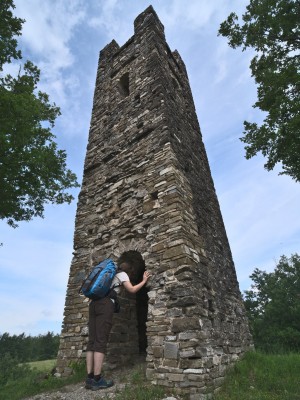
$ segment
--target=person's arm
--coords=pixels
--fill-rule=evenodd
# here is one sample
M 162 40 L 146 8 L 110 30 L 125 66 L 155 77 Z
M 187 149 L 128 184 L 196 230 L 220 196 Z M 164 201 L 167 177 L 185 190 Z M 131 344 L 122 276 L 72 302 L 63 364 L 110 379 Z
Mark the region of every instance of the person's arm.
M 130 281 L 125 281 L 124 280 L 123 285 L 128 292 L 133 293 L 133 294 L 137 292 L 145 285 L 147 281 L 150 276 L 149 272 L 145 271 L 143 275 L 143 280 L 139 283 L 133 286 Z

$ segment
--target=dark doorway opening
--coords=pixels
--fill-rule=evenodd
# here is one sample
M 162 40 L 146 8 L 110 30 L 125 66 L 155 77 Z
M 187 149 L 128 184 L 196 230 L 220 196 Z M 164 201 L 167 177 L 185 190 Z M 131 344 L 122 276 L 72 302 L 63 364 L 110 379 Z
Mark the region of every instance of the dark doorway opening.
M 148 311 L 148 290 L 145 286 L 136 293 L 136 310 L 137 324 L 139 352 L 141 354 L 146 354 L 147 342 L 146 326 Z M 118 266 L 123 262 L 127 262 L 133 266 L 133 272 L 130 277 L 132 285 L 134 285 L 138 283 L 142 280 L 145 269 L 145 262 L 142 256 L 138 251 L 134 250 L 130 250 L 121 254 L 121 255 L 118 261 Z
M 137 318 L 138 326 L 139 346 L 139 350 L 140 354 L 145 354 L 146 356 L 147 342 L 146 326 L 148 311 L 148 289 L 144 287 L 137 293 L 136 298 L 136 304 Z

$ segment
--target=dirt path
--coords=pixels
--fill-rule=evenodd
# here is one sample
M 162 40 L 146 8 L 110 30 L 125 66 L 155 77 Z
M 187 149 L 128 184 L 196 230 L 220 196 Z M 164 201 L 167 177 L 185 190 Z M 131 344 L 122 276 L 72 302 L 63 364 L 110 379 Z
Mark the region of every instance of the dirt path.
M 112 387 L 107 389 L 103 389 L 95 391 L 90 390 L 86 390 L 83 382 L 76 384 L 68 385 L 61 388 L 52 392 L 44 393 L 33 396 L 25 399 L 28 400 L 83 400 L 106 399 L 115 399 L 115 393 L 122 391 L 125 387 L 125 383 L 116 384 Z
M 126 370 L 120 370 L 116 371 L 106 376 L 114 380 L 115 384 L 114 386 L 106 389 L 102 389 L 95 391 L 85 389 L 85 383 L 83 382 L 67 385 L 61 388 L 54 390 L 50 392 L 41 393 L 33 396 L 24 398 L 23 400 L 98 400 L 102 399 L 106 400 L 115 399 L 116 394 L 118 394 L 125 389 L 126 385 L 130 385 L 130 380 L 132 376 L 138 369 L 143 370 L 146 365 L 142 364 L 133 366 L 125 371 Z M 163 399 L 164 400 L 179 400 L 181 399 L 170 396 Z
M 26 399 L 27 400 L 96 400 L 105 399 L 103 400 L 115 399 L 115 394 L 120 392 L 125 389 L 125 384 L 117 384 L 113 387 L 106 389 L 102 389 L 97 391 L 85 390 L 83 383 L 78 383 L 80 384 L 69 385 L 62 388 L 56 391 L 49 393 L 42 393 Z M 181 399 L 170 396 L 161 400 L 179 400 Z

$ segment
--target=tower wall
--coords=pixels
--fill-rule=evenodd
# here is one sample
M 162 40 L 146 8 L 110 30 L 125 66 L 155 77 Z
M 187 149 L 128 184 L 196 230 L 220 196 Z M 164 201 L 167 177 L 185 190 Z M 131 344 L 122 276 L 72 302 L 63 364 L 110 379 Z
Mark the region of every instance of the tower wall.
M 74 251 L 67 292 L 63 327 L 57 367 L 64 376 L 70 372 L 69 363 L 84 356 L 87 338 L 88 302 L 77 294 L 80 282 L 94 263 L 109 256 L 115 259 L 124 251 L 133 250 L 143 257 L 147 269 L 153 275 L 139 298 L 128 294 L 121 301 L 121 314 L 115 314 L 107 360 L 107 368 L 131 362 L 141 351 L 146 350 L 147 376 L 153 383 L 175 388 L 178 392 L 189 393 L 192 399 L 220 386 L 226 369 L 251 347 L 251 339 L 230 250 L 201 135 L 185 66 L 177 51 L 172 52 L 166 43 L 163 26 L 151 6 L 136 18 L 134 35 L 121 48 L 114 40 L 100 52 L 90 131 L 84 168 L 84 176 L 78 204 L 75 226 Z

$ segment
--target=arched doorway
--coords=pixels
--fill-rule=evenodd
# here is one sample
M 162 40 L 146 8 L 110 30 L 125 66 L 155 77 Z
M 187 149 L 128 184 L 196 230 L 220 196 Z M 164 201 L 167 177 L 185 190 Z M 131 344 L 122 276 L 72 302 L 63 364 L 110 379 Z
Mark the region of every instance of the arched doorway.
M 112 327 L 108 349 L 107 366 L 112 369 L 131 362 L 137 357 L 146 356 L 147 340 L 146 326 L 148 310 L 148 298 L 147 293 L 149 289 L 144 286 L 140 291 L 133 295 L 123 290 L 119 296 L 119 299 L 121 308 L 120 313 L 114 315 L 113 327 Z M 118 266 L 123 262 L 127 262 L 134 266 L 134 272 L 131 281 L 133 285 L 141 281 L 145 270 L 145 262 L 140 252 L 133 250 L 129 250 L 122 253 L 118 260 Z

